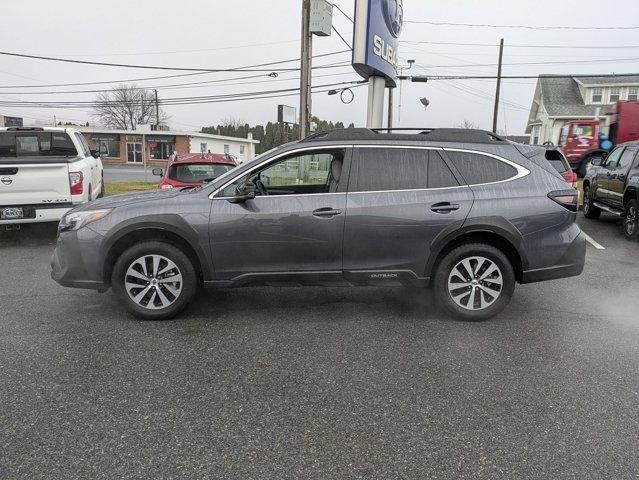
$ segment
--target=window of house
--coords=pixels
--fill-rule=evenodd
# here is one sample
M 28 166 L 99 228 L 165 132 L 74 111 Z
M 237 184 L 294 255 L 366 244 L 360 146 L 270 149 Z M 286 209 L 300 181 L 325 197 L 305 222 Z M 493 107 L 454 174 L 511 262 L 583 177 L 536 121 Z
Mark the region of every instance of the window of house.
M 240 145 L 240 154 L 243 155 L 244 155 L 245 151 L 245 145 Z
M 603 88 L 594 88 L 592 91 L 592 102 L 595 103 L 602 103 L 603 99 Z
M 638 100 L 638 96 L 639 88 L 635 87 L 630 87 L 628 91 L 628 101 L 636 101 Z
M 420 189 L 453 187 L 459 185 L 452 173 L 437 151 L 424 149 L 363 148 L 359 150 L 359 158 L 356 181 L 352 190 L 361 192 L 374 191 L 412 190 Z
M 225 154 L 229 154 L 230 152 L 230 146 L 228 144 L 224 144 L 224 152 Z
M 447 155 L 469 185 L 473 185 L 497 182 L 506 180 L 517 175 L 517 170 L 512 166 L 504 162 L 488 156 L 469 152 L 446 151 Z
M 207 143 L 203 142 L 204 143 L 200 143 L 200 152 L 202 153 L 206 153 L 207 151 Z
M 160 142 L 148 141 L 149 153 L 149 158 L 154 159 L 159 159 L 166 160 L 170 158 L 175 149 L 175 144 L 172 142 Z
M 96 140 L 96 145 L 98 149 L 101 154 L 108 157 L 120 158 L 120 140 L 100 139 Z
M 237 195 L 237 186 L 250 181 L 258 187 L 257 195 L 263 195 L 265 190 L 269 195 L 282 195 L 328 193 L 336 191 L 345 153 L 342 149 L 302 154 L 294 154 L 290 157 L 280 160 L 257 171 L 244 175 L 222 190 L 218 196 L 225 197 L 231 197 Z
M 620 92 L 621 92 L 620 88 L 616 87 L 612 88 L 611 87 L 610 96 L 610 103 L 614 103 L 619 101 L 620 99 Z

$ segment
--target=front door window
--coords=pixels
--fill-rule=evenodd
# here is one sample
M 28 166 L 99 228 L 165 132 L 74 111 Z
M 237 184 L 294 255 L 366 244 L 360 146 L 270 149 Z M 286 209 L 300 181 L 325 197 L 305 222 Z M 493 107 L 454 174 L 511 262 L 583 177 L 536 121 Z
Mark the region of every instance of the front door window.
M 344 158 L 344 150 L 332 150 L 303 154 L 293 155 L 257 171 L 243 176 L 225 188 L 218 196 L 225 197 L 231 197 L 236 195 L 238 186 L 247 182 L 251 182 L 257 186 L 257 196 L 315 194 L 336 192 L 337 190 Z
M 142 143 L 127 143 L 127 163 L 143 163 L 142 150 Z

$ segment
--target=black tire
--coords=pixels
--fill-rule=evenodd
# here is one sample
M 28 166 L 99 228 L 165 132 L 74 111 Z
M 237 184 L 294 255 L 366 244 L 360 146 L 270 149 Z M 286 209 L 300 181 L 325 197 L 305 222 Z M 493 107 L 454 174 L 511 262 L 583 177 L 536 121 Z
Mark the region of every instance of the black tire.
M 174 245 L 160 241 L 145 241 L 131 247 L 121 254 L 117 260 L 114 267 L 111 281 L 113 290 L 132 314 L 141 320 L 165 320 L 173 318 L 189 304 L 197 290 L 198 285 L 196 271 L 189 257 Z M 148 288 L 147 292 L 138 304 L 130 295 L 125 284 L 126 279 L 134 283 L 146 280 L 137 280 L 126 273 L 137 263 L 141 265 L 140 259 L 144 259 L 147 269 L 152 267 L 147 259 L 154 255 L 163 257 L 165 261 L 173 262 L 177 269 L 177 274 L 181 274 L 181 281 L 171 285 L 171 290 L 167 290 L 167 286 L 160 285 L 157 279 L 161 276 L 156 274 L 154 284 L 150 285 L 152 280 L 142 283 L 138 289 L 131 289 L 132 294 L 141 294 L 144 289 Z M 161 296 L 171 302 L 167 307 L 160 308 L 163 303 Z M 180 292 L 174 296 L 171 292 L 179 286 Z M 147 306 L 143 306 L 146 296 Z M 153 302 L 152 308 L 147 307 Z M 170 271 L 175 274 L 175 270 Z M 160 290 L 159 294 L 156 290 Z
M 89 184 L 88 191 L 88 202 L 90 202 L 94 199 L 92 197 L 93 193 L 92 190 L 92 186 L 90 185 Z
M 514 291 L 516 281 L 513 266 L 504 253 L 492 246 L 480 243 L 473 243 L 459 246 L 447 254 L 440 262 L 435 275 L 434 289 L 436 298 L 439 304 L 447 313 L 456 318 L 467 321 L 484 321 L 500 313 L 508 304 Z M 481 257 L 497 266 L 501 277 L 502 284 L 498 295 L 490 297 L 482 287 L 498 288 L 496 283 L 484 283 L 479 280 L 473 280 L 480 283 L 454 290 L 449 290 L 449 278 L 454 277 L 453 270 L 460 262 L 469 259 L 473 268 L 477 268 L 476 272 L 478 278 L 482 276 L 482 265 L 486 265 L 475 260 L 471 257 Z M 465 308 L 453 300 L 453 293 L 458 293 L 464 288 L 471 288 L 468 292 L 468 304 L 470 304 L 470 297 L 474 288 L 476 292 L 472 298 L 475 306 L 479 303 L 478 309 Z M 493 301 L 485 307 L 481 305 L 484 301 Z M 486 278 L 486 282 L 491 282 L 490 278 Z M 464 301 L 463 296 L 459 302 Z M 464 280 L 472 279 L 472 272 L 470 278 Z
M 629 240 L 636 240 L 639 236 L 639 203 L 636 199 L 632 199 L 627 202 L 625 209 L 624 220 L 623 224 L 624 236 Z
M 601 210 L 595 206 L 594 207 L 593 201 L 590 194 L 590 186 L 588 185 L 583 186 L 584 196 L 583 208 L 584 216 L 589 219 L 598 219 L 601 214 Z
M 101 181 L 101 190 L 97 198 L 103 198 L 105 195 L 106 188 L 105 187 L 104 179 L 104 175 L 102 172 Z

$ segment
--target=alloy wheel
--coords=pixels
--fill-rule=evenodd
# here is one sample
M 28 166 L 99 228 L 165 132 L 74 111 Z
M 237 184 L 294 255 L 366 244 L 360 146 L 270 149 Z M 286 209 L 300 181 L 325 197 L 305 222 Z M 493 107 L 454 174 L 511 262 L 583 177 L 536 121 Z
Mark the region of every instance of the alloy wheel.
M 178 298 L 182 290 L 182 275 L 177 265 L 169 259 L 161 255 L 146 255 L 133 261 L 125 273 L 125 289 L 130 298 L 141 307 L 152 310 L 157 310 L 165 308 L 173 304 Z
M 480 256 L 475 256 L 461 259 L 451 271 L 448 278 L 448 291 L 451 298 L 457 305 L 467 310 L 483 310 L 494 304 L 501 294 L 503 286 L 503 278 L 502 273 L 497 264 L 487 258 Z
M 633 235 L 637 227 L 637 210 L 634 205 L 630 205 L 627 209 L 626 214 L 624 221 L 624 226 L 626 233 L 629 237 Z

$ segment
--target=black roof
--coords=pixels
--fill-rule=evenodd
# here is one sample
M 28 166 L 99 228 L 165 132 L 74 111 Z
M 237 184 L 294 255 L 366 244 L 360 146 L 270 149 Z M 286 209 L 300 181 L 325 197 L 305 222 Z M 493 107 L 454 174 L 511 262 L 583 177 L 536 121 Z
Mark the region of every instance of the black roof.
M 312 134 L 301 141 L 303 142 L 326 141 L 352 141 L 375 140 L 404 141 L 433 141 L 437 142 L 460 143 L 499 144 L 508 143 L 507 140 L 489 131 L 473 129 L 447 128 L 427 129 L 377 129 L 355 128 L 347 128 Z M 400 131 L 412 133 L 395 133 Z

